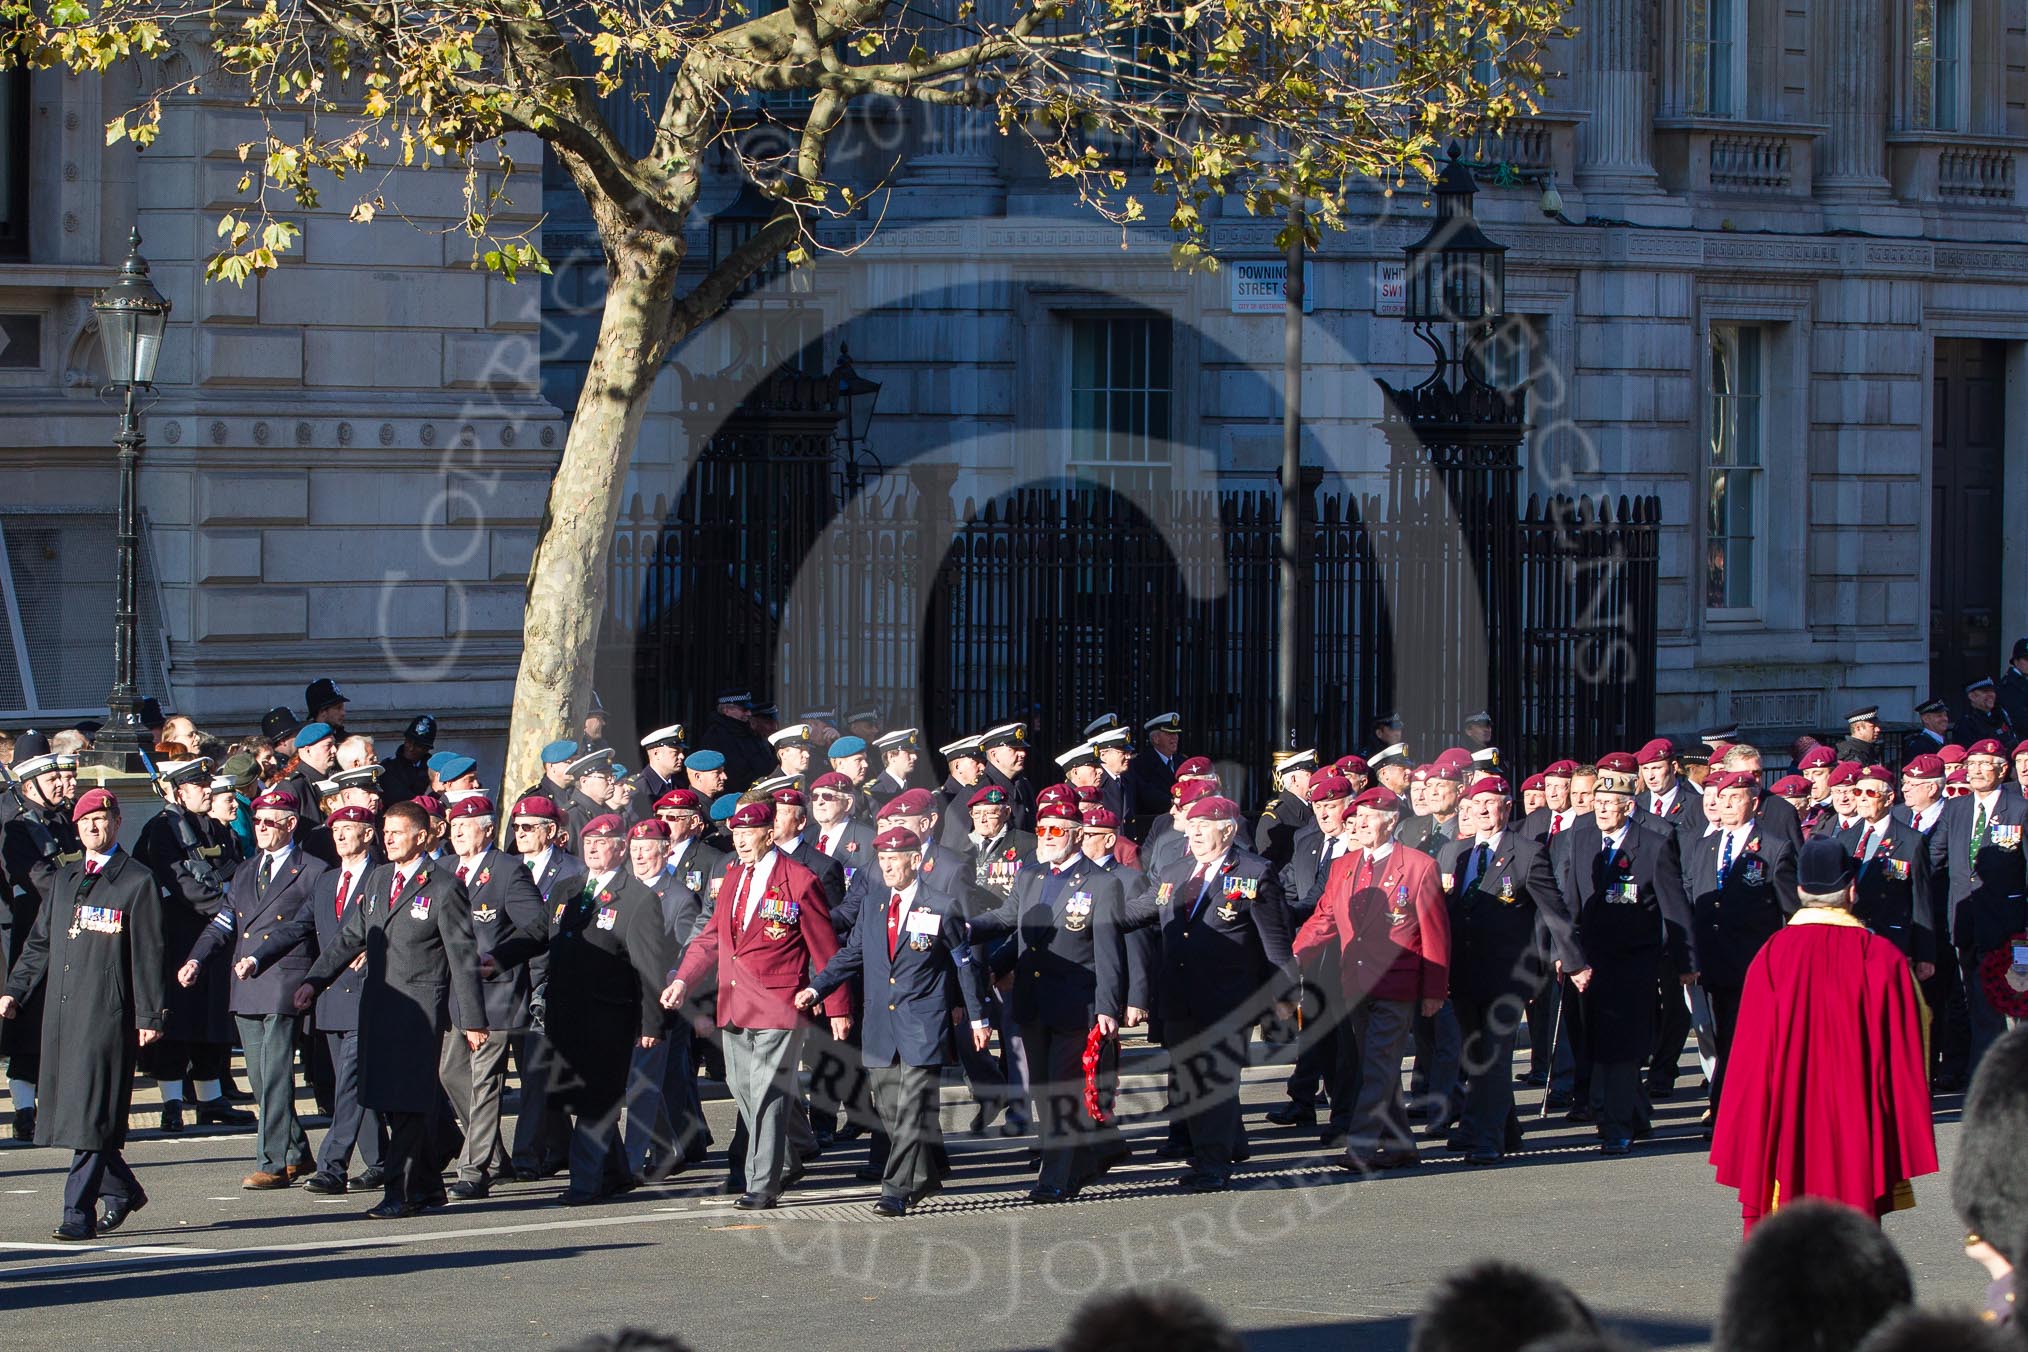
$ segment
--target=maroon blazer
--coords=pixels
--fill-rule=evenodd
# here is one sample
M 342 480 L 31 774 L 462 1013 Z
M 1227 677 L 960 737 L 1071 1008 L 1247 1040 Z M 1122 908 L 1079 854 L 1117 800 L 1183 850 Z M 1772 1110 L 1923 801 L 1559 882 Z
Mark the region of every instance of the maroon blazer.
M 1335 860 L 1315 910 L 1296 935 L 1293 946 L 1297 960 L 1334 947 L 1339 957 L 1342 988 L 1349 999 L 1400 1000 L 1444 999 L 1448 996 L 1449 924 L 1447 904 L 1435 861 L 1427 853 L 1396 843 L 1366 887 L 1355 892 L 1352 886 L 1365 852 L 1357 849 Z
M 718 1025 L 754 1029 L 790 1029 L 804 1017 L 793 1006 L 794 993 L 806 986 L 839 949 L 823 887 L 811 870 L 778 852 L 764 896 L 753 900 L 753 922 L 741 927 L 739 897 L 746 870 L 736 860 L 728 864 L 710 923 L 691 940 L 676 974 L 690 989 L 715 976 Z M 828 998 L 823 1007 L 831 1017 L 850 1017 L 850 989 L 842 987 Z

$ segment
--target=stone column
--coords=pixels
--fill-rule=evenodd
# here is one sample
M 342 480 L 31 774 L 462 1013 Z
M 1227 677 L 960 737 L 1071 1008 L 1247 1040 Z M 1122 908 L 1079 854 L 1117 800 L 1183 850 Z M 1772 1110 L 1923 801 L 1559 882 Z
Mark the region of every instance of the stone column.
M 1002 214 L 1007 191 L 998 168 L 999 135 L 992 110 L 948 105 L 917 105 L 925 115 L 923 137 L 892 193 L 889 216 L 953 218 Z M 969 39 L 969 25 L 946 23 L 925 31 L 920 37 L 934 51 L 955 50 Z M 955 14 L 958 0 L 933 0 L 940 13 Z M 982 19 L 1002 8 L 984 0 L 974 10 Z
M 1887 73 L 1887 12 L 1883 0 L 1853 0 L 1849 3 L 1818 6 L 1812 36 L 1819 120 L 1829 125 L 1815 152 L 1814 187 L 1817 197 L 1828 201 L 1883 200 L 1889 196 L 1885 143 L 1889 105 Z
M 1660 192 L 1659 180 L 1651 159 L 1650 140 L 1654 101 L 1651 61 L 1655 0 L 1587 0 L 1577 18 L 1577 93 L 1589 115 L 1577 135 L 1576 177 L 1579 188 L 1618 194 Z

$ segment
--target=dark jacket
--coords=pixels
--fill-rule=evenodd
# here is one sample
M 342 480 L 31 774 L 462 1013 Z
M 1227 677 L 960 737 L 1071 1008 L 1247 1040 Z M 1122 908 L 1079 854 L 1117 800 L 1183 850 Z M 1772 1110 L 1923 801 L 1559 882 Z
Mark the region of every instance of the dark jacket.
M 986 983 L 971 952 L 966 921 L 946 894 L 917 888 L 889 955 L 885 902 L 890 894 L 883 884 L 871 914 L 811 982 L 821 998 L 857 979 L 867 993 L 860 1029 L 862 1055 L 867 1066 L 939 1066 L 951 1050 L 951 1009 L 961 1000 L 972 1022 L 987 1019 Z
M 44 996 L 46 1015 L 41 1027 L 36 1144 L 82 1150 L 119 1149 L 125 1142 L 135 1069 L 138 1029 L 164 1030 L 168 1019 L 159 889 L 151 872 L 124 851 L 116 851 L 98 875 L 87 879 L 82 861 L 66 865 L 50 881 L 41 911 L 8 980 L 7 993 L 22 1003 L 39 993 Z
M 239 863 L 238 844 L 229 827 L 205 815 L 188 813 L 172 804 L 145 823 L 134 847 L 134 859 L 150 868 L 161 891 L 163 958 L 169 965 L 163 977 L 170 1013 L 167 1038 L 210 1043 L 231 1043 L 237 1035 L 230 1008 L 231 972 L 223 967 L 207 967 L 193 987 L 183 988 L 173 976 L 213 918 L 225 907 L 227 886 Z
M 476 954 L 487 955 L 509 935 L 526 930 L 540 919 L 545 898 L 518 857 L 490 848 L 467 870 L 463 882 L 471 914 Z M 516 965 L 483 979 L 483 1024 L 489 1030 L 520 1031 L 530 1027 L 531 978 L 525 965 Z M 454 989 L 451 1004 L 451 1020 L 453 1027 L 468 1027 L 482 1020 L 467 1020 Z M 455 870 L 460 866 L 455 855 L 444 860 Z
M 1121 937 L 1122 890 L 1118 879 L 1080 855 L 1057 876 L 1047 864 L 1035 863 L 1022 870 L 1008 899 L 996 909 L 972 919 L 973 937 L 984 940 L 1010 933 L 1016 940 L 1010 955 L 1014 979 L 1010 1004 L 1016 1023 L 1078 1033 L 1087 1032 L 1101 1012 L 1117 1019 L 1123 1015 L 1126 987 L 1124 950 Z M 869 914 L 860 927 L 871 928 L 875 923 Z
M 450 1029 L 449 1002 L 454 986 L 462 1009 L 482 1012 L 484 1005 L 468 902 L 451 865 L 440 859 L 410 860 L 413 873 L 399 895 L 390 895 L 397 870 L 392 863 L 381 863 L 369 877 L 359 902 L 351 907 L 332 945 L 322 950 L 305 983 L 323 990 L 362 952 L 368 957 L 360 1004 L 359 1051 L 361 1104 L 380 1111 L 429 1112 L 439 1100 L 438 1055 L 442 1034 Z
M 1314 825 L 1315 815 L 1307 801 L 1285 790 L 1270 800 L 1263 810 L 1256 826 L 1253 849 L 1278 869 L 1288 862 L 1293 851 L 1298 833 Z
M 1743 985 L 1749 965 L 1765 943 L 1798 907 L 1796 888 L 1797 853 L 1785 838 L 1769 833 L 1757 818 L 1743 846 L 1735 855 L 1722 881 L 1718 869 L 1727 833 L 1722 831 L 1703 837 L 1683 866 L 1684 881 L 1693 911 L 1693 963 L 1705 988 L 1736 989 Z
M 1608 858 L 1595 820 L 1588 818 L 1564 837 L 1569 842 L 1556 851 L 1559 891 L 1571 928 L 1563 961 L 1567 974 L 1590 968 L 1591 974 L 1583 999 L 1593 1056 L 1608 1062 L 1640 1061 L 1653 1049 L 1658 970 L 1675 977 L 1691 971 L 1691 913 L 1678 852 L 1679 833 L 1651 814 L 1652 828 L 1637 816 L 1629 823 L 1618 850 Z
M 1445 891 L 1450 925 L 1450 990 L 1454 996 L 1480 1004 L 1537 989 L 1550 960 L 1541 943 L 1543 916 L 1557 917 L 1552 924 L 1561 925 L 1560 909 L 1554 905 L 1556 883 L 1545 847 L 1524 837 L 1510 825 L 1488 852 L 1483 868 L 1468 887 L 1465 879 L 1478 848 L 1476 837 L 1447 843 L 1439 857 L 1440 879 Z
M 0 832 L 0 854 L 8 887 L 7 906 L 8 930 L 5 954 L 6 972 L 10 973 L 27 944 L 46 897 L 64 867 L 84 857 L 68 810 L 35 804 L 23 797 L 24 810 L 10 812 Z M 0 1021 L 0 1053 L 10 1056 L 34 1057 L 40 1045 L 43 996 L 40 986 L 10 1020 Z
M 346 885 L 345 912 L 355 910 L 374 869 L 382 862 L 371 854 L 354 866 L 341 860 L 335 868 L 328 868 L 317 878 L 309 905 L 288 924 L 276 927 L 251 954 L 262 970 L 300 949 L 303 957 L 302 971 L 290 990 L 303 983 L 318 954 L 335 943 L 344 923 L 337 903 L 340 884 Z M 358 1032 L 360 999 L 366 978 L 364 968 L 355 971 L 347 965 L 319 995 L 312 1013 L 319 1032 Z
M 2007 902 L 2005 887 L 1993 888 L 1983 876 L 1983 858 L 1971 858 L 1978 806 L 1975 795 L 1946 800 L 1927 841 L 1933 889 L 1943 899 L 1942 930 L 1961 951 L 1985 952 L 2006 942 L 2009 935 L 1995 932 L 2006 928 L 2014 908 Z M 2028 824 L 2028 802 L 2012 784 L 2001 783 L 1987 824 L 1986 847 L 2003 847 L 2011 839 L 2016 852 L 2028 847 L 2022 831 Z M 1987 914 L 1966 913 L 1967 902 Z
M 1884 832 L 1870 860 L 1859 860 L 1853 914 L 1875 933 L 1894 943 L 1913 962 L 1934 962 L 1939 948 L 1932 905 L 1927 839 L 1911 825 L 1896 821 L 1890 816 L 1873 830 Z M 1862 836 L 1869 827 L 1864 821 L 1839 835 L 1839 842 L 1858 860 Z
M 259 884 L 262 856 L 242 861 L 228 886 L 227 902 L 188 950 L 188 959 L 221 971 L 223 981 L 229 984 L 231 1012 L 253 1016 L 292 1014 L 291 999 L 312 965 L 315 954 L 313 948 L 298 941 L 277 964 L 260 966 L 254 977 L 240 981 L 231 972 L 242 957 L 255 957 L 276 933 L 302 934 L 326 867 L 300 848 L 292 848 L 264 891 Z
M 1200 1027 L 1236 1017 L 1286 993 L 1297 979 L 1291 952 L 1291 926 L 1276 871 L 1266 859 L 1234 843 L 1217 871 L 1193 892 L 1191 881 L 1198 865 L 1187 855 L 1154 878 L 1155 887 L 1126 906 L 1128 926 L 1155 925 L 1161 940 L 1156 999 L 1166 1024 L 1178 1020 Z

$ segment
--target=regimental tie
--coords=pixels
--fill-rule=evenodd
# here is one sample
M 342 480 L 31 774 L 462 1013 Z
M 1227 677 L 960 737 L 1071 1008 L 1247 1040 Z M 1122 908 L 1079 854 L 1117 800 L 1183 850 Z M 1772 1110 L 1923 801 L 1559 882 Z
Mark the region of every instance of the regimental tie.
M 274 871 L 274 856 L 272 852 L 263 853 L 262 862 L 257 881 L 257 894 L 264 894 L 272 882 Z
M 1489 854 L 1489 847 L 1483 840 L 1475 848 L 1471 857 L 1470 866 L 1465 883 L 1467 889 L 1473 886 L 1485 871 Z
M 1854 855 L 1855 859 L 1863 865 L 1868 858 L 1872 839 L 1872 825 L 1868 823 L 1862 826 L 1862 832 Z
M 335 898 L 336 916 L 342 921 L 349 893 L 352 876 L 352 871 L 348 869 L 341 872 Z
M 887 916 L 887 941 L 890 960 L 895 956 L 898 948 L 898 939 L 902 917 L 902 897 L 898 891 L 891 893 Z
M 1548 835 L 1553 838 L 1560 832 L 1561 824 L 1561 813 L 1557 811 L 1552 811 Z
M 456 870 L 457 879 L 462 885 L 467 881 L 467 865 L 461 863 Z
M 1974 822 L 1969 845 L 1968 870 L 1975 868 L 1978 855 L 1987 843 L 1990 823 L 1987 809 L 1983 800 L 1976 802 Z
M 1722 837 L 1721 855 L 1719 860 L 1717 880 L 1721 887 L 1725 884 L 1733 859 L 1733 836 L 1730 829 L 1724 829 Z

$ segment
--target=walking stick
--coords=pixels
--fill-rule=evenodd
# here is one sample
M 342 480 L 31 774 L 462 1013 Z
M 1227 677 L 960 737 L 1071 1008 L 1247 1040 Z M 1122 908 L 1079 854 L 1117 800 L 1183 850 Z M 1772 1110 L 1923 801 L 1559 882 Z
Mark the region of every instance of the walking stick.
M 1554 1067 L 1554 1052 L 1560 1033 L 1565 995 L 1560 976 L 1553 978 L 1559 996 L 1550 1034 L 1544 1053 L 1546 1057 L 1543 1100 L 1538 1115 L 1538 1119 L 1546 1119 L 1550 1110 L 1550 1101 L 1553 1095 Z M 1531 1048 L 1531 1071 L 1536 1050 Z

